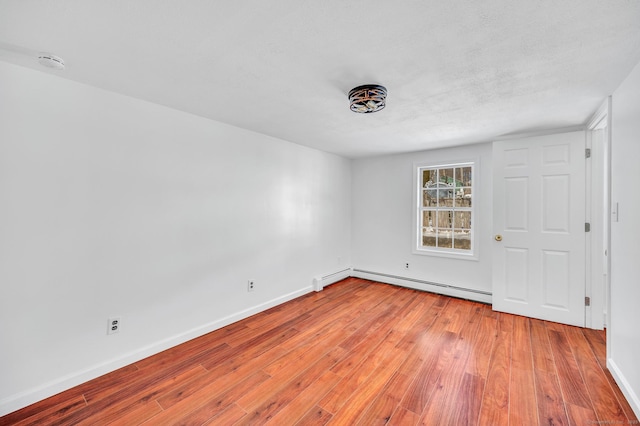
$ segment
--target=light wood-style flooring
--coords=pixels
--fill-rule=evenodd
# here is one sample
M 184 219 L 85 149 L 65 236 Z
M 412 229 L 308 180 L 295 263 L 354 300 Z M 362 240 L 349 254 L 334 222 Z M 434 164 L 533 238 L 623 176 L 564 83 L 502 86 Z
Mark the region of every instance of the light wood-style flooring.
M 488 305 L 354 278 L 349 278 L 324 289 L 304 296 L 108 374 L 1 418 L 0 425 L 81 425 L 233 425 L 357 425 L 556 425 L 637 424 L 637 420 L 605 366 L 605 333 L 491 311 Z

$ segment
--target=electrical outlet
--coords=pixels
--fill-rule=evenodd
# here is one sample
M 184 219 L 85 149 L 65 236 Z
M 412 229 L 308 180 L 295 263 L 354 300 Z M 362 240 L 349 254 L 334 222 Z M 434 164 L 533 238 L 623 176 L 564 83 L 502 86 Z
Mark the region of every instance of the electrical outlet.
M 113 317 L 108 319 L 108 326 L 107 333 L 108 335 L 116 333 L 120 331 L 121 323 L 121 318 L 119 317 Z
M 247 291 L 252 292 L 250 291 L 254 291 L 255 285 L 254 281 L 253 280 L 249 280 L 248 282 Z
M 409 263 L 405 263 L 405 269 L 409 269 Z

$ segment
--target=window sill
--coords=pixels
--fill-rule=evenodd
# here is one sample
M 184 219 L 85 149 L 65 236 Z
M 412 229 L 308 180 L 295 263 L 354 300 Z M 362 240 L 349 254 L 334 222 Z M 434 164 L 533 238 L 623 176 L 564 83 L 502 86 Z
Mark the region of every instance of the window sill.
M 413 248 L 413 254 L 416 254 L 426 256 L 442 257 L 447 258 L 462 260 L 478 261 L 479 260 L 477 255 L 473 253 L 466 253 L 461 251 L 451 250 L 437 250 L 423 249 L 419 249 Z

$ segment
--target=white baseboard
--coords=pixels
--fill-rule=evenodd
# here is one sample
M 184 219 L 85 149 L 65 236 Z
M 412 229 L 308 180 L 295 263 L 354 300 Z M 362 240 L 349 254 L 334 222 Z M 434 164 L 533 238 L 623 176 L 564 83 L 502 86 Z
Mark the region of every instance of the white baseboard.
M 347 268 L 345 269 L 322 276 L 318 276 L 314 277 L 313 282 L 313 288 L 316 292 L 322 290 L 326 286 L 352 276 L 352 268 Z
M 492 294 L 489 292 L 464 288 L 460 287 L 411 278 L 378 272 L 357 269 L 353 269 L 351 276 L 400 286 L 420 290 L 481 302 L 490 304 L 492 301 Z
M 225 317 L 138 349 L 103 363 L 73 373 L 4 399 L 0 401 L 0 417 L 66 390 L 145 358 L 238 321 L 311 292 L 313 288 L 309 286 Z
M 621 371 L 616 364 L 611 358 L 607 358 L 607 366 L 620 389 L 626 398 L 629 404 L 635 413 L 636 417 L 640 418 L 640 398 L 634 391 L 631 386 L 625 378 Z

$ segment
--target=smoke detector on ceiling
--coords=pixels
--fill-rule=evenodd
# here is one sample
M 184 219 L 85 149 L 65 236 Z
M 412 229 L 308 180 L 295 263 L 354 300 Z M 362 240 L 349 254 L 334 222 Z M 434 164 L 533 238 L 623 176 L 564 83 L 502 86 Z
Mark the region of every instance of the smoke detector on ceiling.
M 42 65 L 46 67 L 58 70 L 65 70 L 65 65 L 63 59 L 57 56 L 47 53 L 43 53 L 38 56 L 38 62 Z

